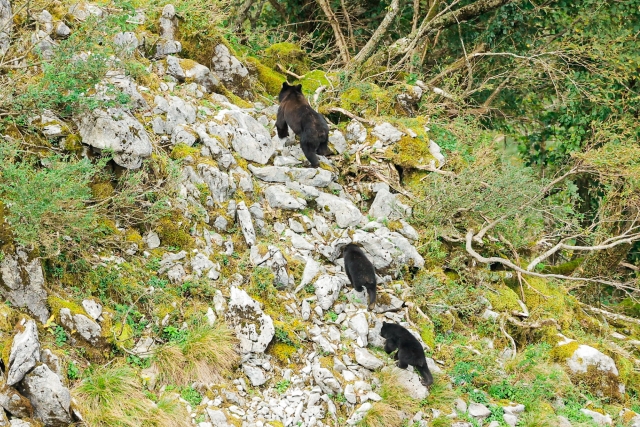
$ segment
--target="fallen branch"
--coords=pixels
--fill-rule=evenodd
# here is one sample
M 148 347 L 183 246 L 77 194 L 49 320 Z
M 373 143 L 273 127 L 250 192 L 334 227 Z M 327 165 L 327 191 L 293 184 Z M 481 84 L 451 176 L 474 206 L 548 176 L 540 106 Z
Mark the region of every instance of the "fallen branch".
M 526 269 L 529 271 L 533 270 L 541 261 L 547 258 L 559 250 L 563 249 L 577 251 L 593 251 L 610 249 L 620 244 L 632 244 L 636 241 L 640 240 L 640 233 L 636 233 L 626 237 L 620 236 L 616 236 L 617 240 L 615 240 L 611 243 L 591 246 L 583 246 L 569 245 L 562 243 L 568 239 L 567 237 L 553 247 L 530 262 Z
M 277 63 L 276 65 L 283 73 L 288 75 L 296 79 L 297 80 L 301 80 L 306 76 L 304 75 L 301 76 L 296 74 L 295 73 L 284 68 L 281 64 Z
M 638 267 L 626 262 L 621 262 L 620 265 L 624 267 L 628 268 L 634 271 L 640 271 L 640 267 Z
M 581 305 L 584 310 L 599 314 L 609 318 L 617 321 L 621 321 L 638 325 L 640 325 L 640 320 L 624 315 L 616 313 L 609 312 L 602 309 L 598 308 L 585 304 L 581 303 Z
M 538 329 L 542 327 L 549 326 L 554 326 L 559 332 L 561 329 L 557 321 L 557 320 L 551 318 L 547 319 L 540 320 L 535 322 L 524 322 L 517 319 L 511 316 L 507 316 L 507 320 L 511 323 L 521 328 L 528 329 Z
M 417 82 L 416 80 L 416 85 L 425 91 L 431 91 L 436 94 L 448 99 L 454 101 L 456 100 L 455 96 L 450 94 L 442 89 L 439 88 L 434 86 L 430 86 L 423 82 L 419 80 Z
M 376 126 L 376 123 L 372 121 L 358 116 L 342 108 L 338 107 L 332 107 L 328 108 L 329 113 L 330 112 L 337 112 L 342 114 L 350 118 L 372 126 Z
M 577 281 L 597 283 L 631 291 L 636 291 L 636 288 L 627 284 L 594 278 L 587 278 L 568 276 L 557 274 L 546 274 L 538 273 L 526 270 L 518 266 L 509 260 L 501 257 L 484 257 L 473 249 L 473 242 L 474 234 L 473 230 L 469 230 L 466 235 L 466 250 L 473 258 L 482 263 L 487 264 L 499 263 L 521 273 L 535 277 L 546 278 L 553 278 L 563 280 Z
M 505 328 L 504 322 L 504 318 L 501 318 L 499 324 L 500 329 L 501 331 L 510 342 L 513 348 L 513 353 L 511 357 L 511 360 L 515 358 L 517 354 L 517 348 L 515 342 L 515 340 L 510 336 L 512 335 L 508 334 Z
M 454 172 L 442 170 L 435 167 L 436 166 L 428 165 L 418 165 L 412 167 L 415 169 L 432 172 L 440 174 L 446 176 L 450 176 L 454 177 L 457 176 Z M 426 178 L 427 177 L 422 177 L 421 181 Z

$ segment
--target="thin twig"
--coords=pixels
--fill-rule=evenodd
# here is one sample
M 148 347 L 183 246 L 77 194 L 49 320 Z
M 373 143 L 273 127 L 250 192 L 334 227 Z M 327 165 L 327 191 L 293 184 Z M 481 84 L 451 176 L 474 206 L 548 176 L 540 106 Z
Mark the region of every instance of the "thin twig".
M 277 63 L 276 66 L 284 73 L 298 80 L 301 80 L 306 76 L 304 75 L 301 76 L 296 74 L 295 73 L 284 68 L 281 64 Z

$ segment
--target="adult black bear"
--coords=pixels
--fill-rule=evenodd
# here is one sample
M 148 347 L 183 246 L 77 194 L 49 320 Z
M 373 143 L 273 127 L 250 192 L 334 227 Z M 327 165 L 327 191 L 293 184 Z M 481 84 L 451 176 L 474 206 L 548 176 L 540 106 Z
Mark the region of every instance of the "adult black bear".
M 398 350 L 394 358 L 398 360 L 397 365 L 400 369 L 405 369 L 410 365 L 414 366 L 418 371 L 422 377 L 422 384 L 428 387 L 433 383 L 433 379 L 428 367 L 422 346 L 418 340 L 405 328 L 397 324 L 384 322 L 379 335 L 386 339 L 384 350 L 388 355 L 395 350 Z
M 329 128 L 326 121 L 323 116 L 314 110 L 309 104 L 302 92 L 302 84 L 292 86 L 284 81 L 279 96 L 280 105 L 277 114 L 276 126 L 278 135 L 281 139 L 288 136 L 288 126 L 292 129 L 294 133 L 300 137 L 301 148 L 312 167 L 316 168 L 320 165 L 316 153 L 325 156 L 332 154 L 328 146 L 328 140 Z
M 363 287 L 367 289 L 369 300 L 368 308 L 371 310 L 376 300 L 376 277 L 374 267 L 360 247 L 352 243 L 345 246 L 343 254 L 345 270 L 350 282 L 357 292 L 363 292 Z

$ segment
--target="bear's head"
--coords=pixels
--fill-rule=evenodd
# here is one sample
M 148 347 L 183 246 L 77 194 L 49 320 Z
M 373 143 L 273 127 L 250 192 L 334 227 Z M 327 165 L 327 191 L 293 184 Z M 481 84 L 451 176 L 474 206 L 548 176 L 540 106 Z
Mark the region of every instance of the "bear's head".
M 380 332 L 380 336 L 384 337 L 382 338 L 387 338 L 387 335 L 391 332 L 390 330 L 391 328 L 389 323 L 383 321 L 383 323 Z
M 289 85 L 286 81 L 282 83 L 282 88 L 279 95 L 279 102 L 282 102 L 285 98 L 291 94 L 298 94 L 302 95 L 302 86 L 301 84 L 295 85 Z

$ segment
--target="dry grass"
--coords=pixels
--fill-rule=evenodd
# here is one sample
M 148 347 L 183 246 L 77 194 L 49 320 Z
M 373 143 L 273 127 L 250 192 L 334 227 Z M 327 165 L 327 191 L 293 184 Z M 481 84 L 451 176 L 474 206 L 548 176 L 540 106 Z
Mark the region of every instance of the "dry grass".
M 195 380 L 207 384 L 221 381 L 224 373 L 232 368 L 238 360 L 238 355 L 235 350 L 236 338 L 232 331 L 223 322 L 217 322 L 212 328 L 205 323 L 200 323 L 191 327 L 181 341 L 171 341 L 159 347 L 154 354 L 154 365 L 158 372 L 160 382 L 181 386 L 186 386 Z
M 185 408 L 176 399 L 169 397 L 163 397 L 156 403 L 147 398 L 144 393 L 136 373 L 131 367 L 125 366 L 101 367 L 92 372 L 77 386 L 72 390 L 72 394 L 76 400 L 87 427 L 185 427 L 190 426 Z
M 401 384 L 397 377 L 393 375 L 390 371 L 382 371 L 377 374 L 381 384 L 376 391 L 382 398 L 382 402 L 397 410 L 407 413 L 416 413 L 419 409 L 419 402 L 411 397 L 406 390 Z
M 402 426 L 404 418 L 402 412 L 383 402 L 377 402 L 373 404 L 372 408 L 359 423 L 358 426 L 363 427 L 398 427 Z

